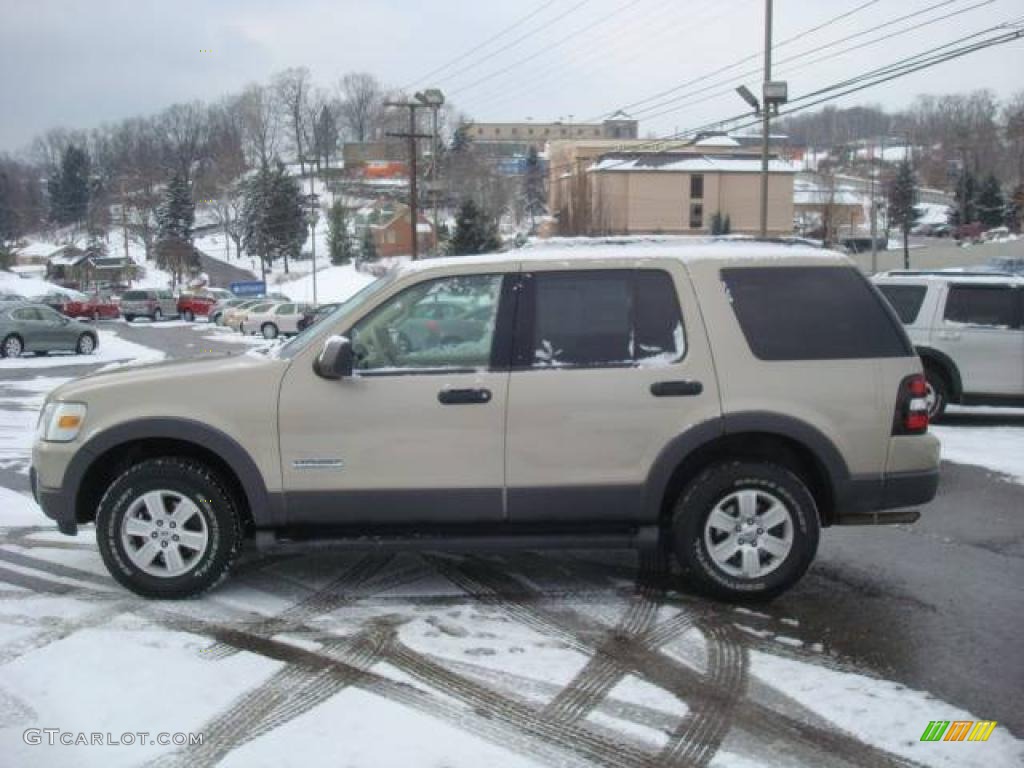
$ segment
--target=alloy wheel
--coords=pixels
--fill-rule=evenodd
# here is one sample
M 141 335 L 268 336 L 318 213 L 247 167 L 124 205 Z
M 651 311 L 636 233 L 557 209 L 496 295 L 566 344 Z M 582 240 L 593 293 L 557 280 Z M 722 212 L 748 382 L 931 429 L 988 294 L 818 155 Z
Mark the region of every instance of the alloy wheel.
M 714 506 L 704 525 L 704 543 L 713 562 L 723 572 L 735 578 L 746 579 L 759 579 L 776 570 L 788 557 L 793 547 L 794 521 L 789 507 L 775 494 L 760 488 L 749 488 L 729 493 Z
M 199 563 L 209 547 L 210 535 L 205 518 L 196 504 L 179 492 L 170 490 L 154 490 L 144 494 L 134 501 L 124 516 L 121 528 L 121 541 L 126 554 L 139 569 L 150 575 L 163 578 L 178 577 L 190 571 Z

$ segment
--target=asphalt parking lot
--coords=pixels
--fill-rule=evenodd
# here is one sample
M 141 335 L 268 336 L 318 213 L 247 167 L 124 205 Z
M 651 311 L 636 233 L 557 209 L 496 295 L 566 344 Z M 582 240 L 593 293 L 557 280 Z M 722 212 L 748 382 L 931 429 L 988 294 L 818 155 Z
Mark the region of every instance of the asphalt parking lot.
M 990 468 L 945 462 L 939 496 L 913 526 L 829 529 L 808 575 L 795 589 L 769 604 L 737 608 L 691 596 L 659 557 L 626 552 L 411 554 L 316 552 L 302 555 L 247 552 L 234 578 L 199 600 L 160 604 L 134 597 L 107 578 L 88 527 L 75 539 L 59 536 L 46 518 L 32 515 L 21 436 L 0 436 L 0 592 L 0 765 L 270 765 L 284 753 L 312 765 L 470 765 L 445 761 L 445 744 L 466 743 L 458 753 L 480 765 L 651 766 L 730 765 L 1019 765 L 1024 759 L 1021 639 L 1024 611 L 1024 480 L 995 473 Z M 98 711 L 104 723 L 205 733 L 202 747 L 102 748 L 84 752 L 28 746 L 20 733 L 43 722 L 92 731 Z M 109 333 L 172 358 L 245 351 L 236 336 L 178 322 L 151 327 L 100 323 Z M 0 424 L 24 424 L 50 384 L 94 368 L 76 365 L 0 369 Z M 986 744 L 923 744 L 918 740 L 930 720 L 996 720 L 999 726 Z M 1024 430 L 1023 411 L 955 413 L 941 429 L 955 438 L 958 430 Z M 327 731 L 338 738 L 339 754 L 324 756 L 310 745 Z

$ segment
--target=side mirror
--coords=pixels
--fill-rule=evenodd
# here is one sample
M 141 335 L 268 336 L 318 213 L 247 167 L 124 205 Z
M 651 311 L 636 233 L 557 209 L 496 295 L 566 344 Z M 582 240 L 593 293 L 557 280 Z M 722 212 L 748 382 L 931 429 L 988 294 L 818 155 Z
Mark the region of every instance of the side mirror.
M 323 378 L 336 380 L 352 375 L 354 366 L 354 355 L 350 340 L 343 336 L 331 336 L 325 342 L 314 363 L 314 372 Z

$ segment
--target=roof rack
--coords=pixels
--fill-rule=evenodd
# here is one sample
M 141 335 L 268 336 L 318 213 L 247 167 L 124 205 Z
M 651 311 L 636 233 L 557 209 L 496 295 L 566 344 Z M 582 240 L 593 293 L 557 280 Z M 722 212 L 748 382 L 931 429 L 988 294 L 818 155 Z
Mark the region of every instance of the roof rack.
M 912 270 L 897 269 L 878 273 L 879 276 L 929 276 L 944 277 L 953 279 L 990 278 L 1006 277 L 1010 278 L 1021 279 L 1021 275 L 1010 272 L 996 271 L 965 271 L 939 270 Z

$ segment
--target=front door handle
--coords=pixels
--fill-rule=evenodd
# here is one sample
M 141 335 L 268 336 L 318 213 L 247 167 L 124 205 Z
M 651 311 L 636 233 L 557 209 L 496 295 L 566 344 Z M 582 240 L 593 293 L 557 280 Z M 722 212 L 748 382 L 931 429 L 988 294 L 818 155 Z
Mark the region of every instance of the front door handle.
M 651 385 L 650 390 L 653 395 L 657 397 L 676 397 L 695 396 L 700 395 L 703 391 L 703 386 L 701 382 L 690 380 L 679 380 L 675 381 L 668 381 L 656 382 Z
M 446 405 L 475 404 L 485 404 L 491 401 L 492 395 L 491 391 L 487 389 L 447 389 L 438 393 L 438 399 L 441 404 Z

